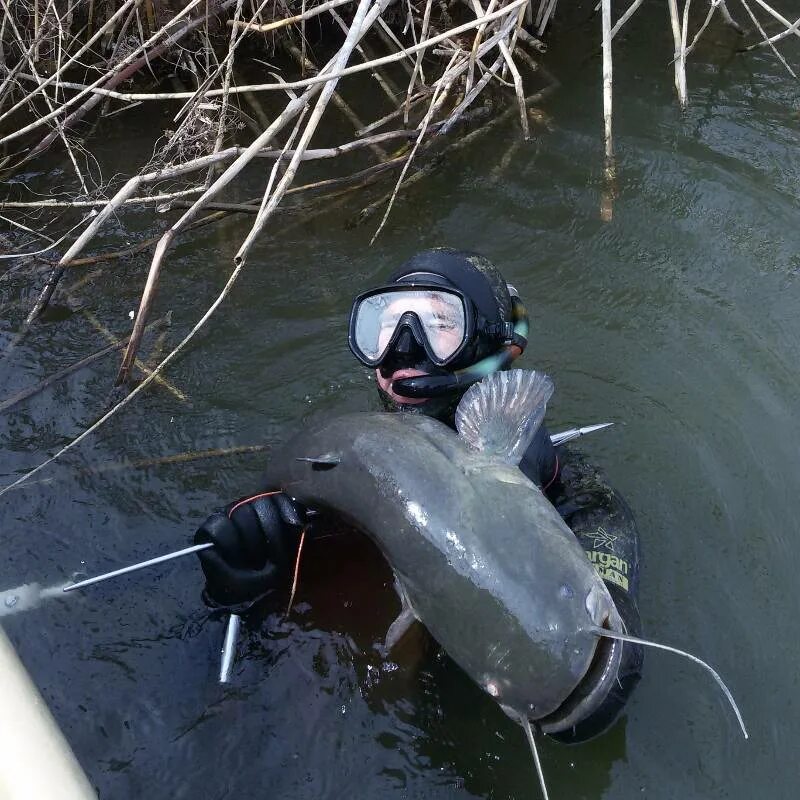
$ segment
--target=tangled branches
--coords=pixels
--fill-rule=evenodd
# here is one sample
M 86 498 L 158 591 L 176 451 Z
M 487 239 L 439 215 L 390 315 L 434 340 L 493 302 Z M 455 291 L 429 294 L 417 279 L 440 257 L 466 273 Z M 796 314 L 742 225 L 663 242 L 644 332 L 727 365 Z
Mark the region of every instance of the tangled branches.
M 178 348 L 123 403 L 143 389 L 177 354 L 225 298 L 245 263 L 248 253 L 285 198 L 330 197 L 395 175 L 394 187 L 362 211 L 363 220 L 384 209 L 377 236 L 399 191 L 424 176 L 443 149 L 462 146 L 503 117 L 517 115 L 523 137 L 529 137 L 529 106 L 555 87 L 555 81 L 531 96 L 525 86 L 533 72 L 544 73 L 536 60 L 543 47 L 538 38 L 552 21 L 558 0 L 405 0 L 98 0 L 0 0 L 0 175 L 9 177 L 46 152 L 62 146 L 74 175 L 73 191 L 64 199 L 10 200 L 1 204 L 3 213 L 90 208 L 92 216 L 76 225 L 78 233 L 52 267 L 25 324 L 31 326 L 50 301 L 66 268 L 87 261 L 79 256 L 109 221 L 133 204 L 154 204 L 182 211 L 161 236 L 144 245 L 156 247 L 116 383 L 127 383 L 147 323 L 165 259 L 175 238 L 210 218 L 202 213 L 215 209 L 214 220 L 230 213 L 250 213 L 253 222 L 234 257 L 234 270 L 221 294 Z M 98 185 L 86 168 L 92 125 L 110 115 L 147 112 L 169 107 L 174 124 L 154 139 L 152 157 L 118 180 Z M 690 0 L 665 0 L 673 33 L 675 79 L 681 104 L 686 104 L 686 59 L 715 15 L 735 26 L 724 0 L 708 0 L 708 13 L 690 42 Z M 612 40 L 644 2 L 634 0 L 613 25 L 611 0 L 600 0 L 606 166 L 609 183 L 613 182 L 612 105 Z M 359 169 L 299 186 L 293 183 L 304 162 L 339 159 L 356 152 L 369 161 Z M 351 139 L 331 148 L 310 147 L 322 119 L 332 113 L 342 114 L 354 131 Z M 225 197 L 246 167 L 266 164 L 261 195 L 243 203 Z M 357 80 L 346 80 L 363 72 L 378 86 L 382 107 L 373 102 L 374 118 L 363 120 L 354 107 Z M 769 37 L 745 0 L 737 0 L 756 22 L 766 47 L 800 30 L 761 0 L 750 0 L 785 28 Z M 469 120 L 481 127 L 455 141 L 446 135 Z M 318 64 L 309 43 L 314 36 L 329 56 Z

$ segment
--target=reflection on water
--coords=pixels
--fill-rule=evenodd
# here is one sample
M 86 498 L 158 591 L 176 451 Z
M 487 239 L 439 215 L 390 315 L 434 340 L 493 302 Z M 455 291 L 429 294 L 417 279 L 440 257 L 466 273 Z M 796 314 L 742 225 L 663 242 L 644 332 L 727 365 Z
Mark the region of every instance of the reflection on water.
M 256 488 L 267 452 L 99 473 L 92 466 L 201 449 L 275 442 L 312 415 L 376 407 L 373 384 L 347 351 L 345 325 L 351 297 L 421 247 L 447 243 L 480 250 L 499 263 L 531 309 L 532 337 L 523 365 L 547 370 L 558 387 L 548 417 L 552 429 L 613 419 L 618 424 L 583 444 L 629 498 L 639 520 L 645 554 L 640 602 L 647 636 L 693 651 L 717 667 L 736 695 L 753 738 L 746 745 L 708 676 L 668 654 L 653 654 L 624 718 L 607 736 L 576 748 L 543 743 L 543 763 L 552 797 L 749 798 L 764 790 L 771 799 L 796 796 L 792 766 L 798 739 L 796 622 L 798 423 L 798 128 L 796 87 L 768 53 L 733 58 L 726 32 L 715 32 L 694 52 L 689 72 L 690 108 L 682 115 L 674 102 L 664 20 L 644 18 L 616 41 L 615 123 L 619 189 L 611 225 L 598 218 L 603 182 L 600 98 L 595 29 L 564 22 L 555 32 L 548 60 L 565 85 L 549 101 L 533 142 L 519 146 L 513 122 L 463 152 L 397 203 L 389 224 L 371 249 L 369 226 L 348 229 L 359 202 L 260 241 L 239 284 L 201 338 L 167 375 L 189 400 L 155 387 L 41 477 L 47 480 L 2 497 L 3 543 L 0 587 L 64 582 L 79 569 L 91 575 L 183 546 L 209 509 Z M 536 797 L 536 777 L 523 733 L 423 635 L 386 663 L 375 648 L 398 609 L 388 571 L 371 548 L 353 536 L 327 539 L 308 549 L 295 610 L 285 619 L 285 597 L 256 610 L 244 630 L 231 687 L 215 683 L 224 621 L 200 605 L 200 569 L 186 559 L 95 587 L 74 598 L 5 617 L 5 626 L 103 797 Z M 148 262 L 138 257 L 104 266 L 71 292 L 70 313 L 52 315 L 0 365 L 5 397 L 106 344 L 87 312 L 112 331 L 125 332 Z M 0 469 L 7 484 L 97 418 L 107 397 L 114 356 L 47 390 L 0 418 Z M 156 313 L 174 312 L 173 344 L 217 294 L 249 222 L 240 220 L 202 230 L 168 259 Z M 0 282 L 0 338 L 7 342 L 34 298 L 23 272 Z M 131 212 L 109 228 L 104 245 L 111 248 L 154 231 L 150 213 Z M 135 127 L 159 121 L 110 121 L 107 159 L 136 155 Z

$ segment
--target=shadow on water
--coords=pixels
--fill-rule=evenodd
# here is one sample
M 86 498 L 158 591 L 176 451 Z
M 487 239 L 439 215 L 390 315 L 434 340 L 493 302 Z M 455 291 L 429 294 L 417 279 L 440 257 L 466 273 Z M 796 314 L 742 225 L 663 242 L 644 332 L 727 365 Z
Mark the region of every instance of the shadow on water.
M 346 227 L 362 206 L 355 198 L 303 226 L 278 225 L 258 243 L 238 286 L 197 342 L 167 374 L 189 401 L 154 387 L 32 485 L 2 497 L 0 587 L 58 584 L 79 570 L 92 575 L 187 545 L 194 527 L 215 507 L 259 487 L 263 453 L 97 473 L 96 465 L 234 445 L 276 443 L 313 415 L 377 408 L 372 382 L 346 350 L 346 315 L 353 296 L 421 247 L 448 244 L 479 250 L 497 262 L 522 294 L 532 314 L 532 342 L 520 365 L 548 370 L 558 387 L 547 416 L 551 429 L 608 420 L 618 423 L 583 446 L 626 496 L 637 515 L 645 554 L 640 602 L 646 635 L 697 653 L 718 669 L 734 691 L 753 738 L 743 745 L 727 708 L 704 674 L 666 654 L 649 654 L 645 675 L 621 721 L 607 734 L 579 748 L 543 743 L 543 765 L 553 797 L 794 798 L 800 711 L 796 692 L 798 535 L 800 301 L 798 89 L 768 52 L 732 58 L 730 37 L 715 28 L 689 61 L 690 107 L 683 116 L 673 100 L 667 20 L 646 15 L 615 41 L 615 125 L 620 187 L 611 225 L 598 220 L 603 175 L 597 27 L 565 21 L 555 27 L 547 61 L 564 84 L 541 111 L 532 143 L 520 145 L 513 121 L 460 154 L 397 203 L 389 224 L 371 249 L 372 226 Z M 398 609 L 386 565 L 363 543 L 330 539 L 309 547 L 294 611 L 286 620 L 283 597 L 260 609 L 244 629 L 231 687 L 216 684 L 224 621 L 201 606 L 199 567 L 185 559 L 5 618 L 4 625 L 102 797 L 328 797 L 537 798 L 536 773 L 522 732 L 423 636 L 388 664 L 375 649 Z M 102 267 L 47 319 L 0 366 L 3 398 L 107 344 L 85 312 L 118 334 L 127 331 L 149 261 L 140 256 Z M 114 358 L 72 376 L 0 417 L 0 475 L 6 484 L 89 425 L 103 410 Z M 177 244 L 169 259 L 154 314 L 173 310 L 172 346 L 216 296 L 250 222 L 238 218 Z M 169 122 L 157 113 L 109 120 L 103 154 L 112 173 L 143 154 L 137 130 Z M 36 294 L 24 271 L 0 282 L 0 340 L 9 341 Z M 111 250 L 164 229 L 171 216 L 133 210 L 110 225 L 101 244 Z M 242 198 L 258 192 L 264 175 L 245 176 Z M 58 167 L 43 162 L 38 180 L 58 180 Z M 785 54 L 797 64 L 800 47 L 787 41 Z

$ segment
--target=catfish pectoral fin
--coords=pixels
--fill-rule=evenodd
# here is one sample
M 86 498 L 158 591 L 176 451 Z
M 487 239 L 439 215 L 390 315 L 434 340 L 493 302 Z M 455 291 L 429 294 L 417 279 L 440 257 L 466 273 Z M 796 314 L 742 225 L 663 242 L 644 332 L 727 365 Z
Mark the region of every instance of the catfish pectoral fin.
M 402 611 L 390 626 L 387 632 L 385 642 L 385 649 L 388 654 L 395 646 L 409 631 L 415 623 L 419 622 L 411 607 L 404 607 Z

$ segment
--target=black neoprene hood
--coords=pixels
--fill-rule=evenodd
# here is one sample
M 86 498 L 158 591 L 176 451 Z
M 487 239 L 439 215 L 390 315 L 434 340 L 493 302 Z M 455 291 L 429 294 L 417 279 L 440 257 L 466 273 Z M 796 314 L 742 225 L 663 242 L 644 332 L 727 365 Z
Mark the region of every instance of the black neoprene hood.
M 473 303 L 478 314 L 489 323 L 505 323 L 510 321 L 512 316 L 512 305 L 508 288 L 499 271 L 488 259 L 477 253 L 446 248 L 435 248 L 420 252 L 406 262 L 389 276 L 389 282 L 397 282 L 409 275 L 416 272 L 440 275 L 465 294 Z

